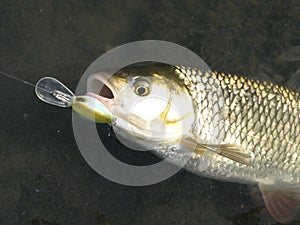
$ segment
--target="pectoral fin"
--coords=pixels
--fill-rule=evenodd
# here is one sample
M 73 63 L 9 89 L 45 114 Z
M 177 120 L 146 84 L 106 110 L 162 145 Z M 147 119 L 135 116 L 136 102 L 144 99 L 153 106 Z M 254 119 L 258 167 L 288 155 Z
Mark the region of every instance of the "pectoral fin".
M 295 219 L 300 211 L 300 184 L 287 184 L 277 181 L 272 182 L 268 181 L 269 182 L 263 182 L 259 183 L 259 188 L 262 193 L 265 204 L 268 211 L 274 219 L 281 223 L 287 223 Z
M 219 144 L 221 145 L 205 144 L 197 143 L 197 147 L 196 145 L 195 151 L 201 152 L 205 151 L 209 151 L 227 158 L 242 164 L 249 165 L 251 164 L 251 158 L 252 160 L 251 152 L 245 149 L 238 145 L 232 144 Z M 195 141 L 195 140 L 191 138 L 187 138 L 186 140 L 191 142 L 192 141 L 196 142 Z
M 222 156 L 230 159 L 234 161 L 238 162 L 242 164 L 249 165 L 251 164 L 251 152 L 245 149 L 238 145 L 232 144 L 212 145 L 210 145 L 204 144 L 203 147 L 212 150 L 210 151 L 214 151 L 218 154 Z
M 191 159 L 193 162 L 193 167 L 197 168 L 198 171 L 204 171 L 207 167 L 211 165 L 211 164 L 215 158 L 216 154 L 215 154 L 212 152 L 198 146 L 198 144 L 191 139 L 185 138 L 184 137 L 181 141 L 181 144 L 182 148 L 188 150 L 188 152 L 192 153 L 191 158 Z

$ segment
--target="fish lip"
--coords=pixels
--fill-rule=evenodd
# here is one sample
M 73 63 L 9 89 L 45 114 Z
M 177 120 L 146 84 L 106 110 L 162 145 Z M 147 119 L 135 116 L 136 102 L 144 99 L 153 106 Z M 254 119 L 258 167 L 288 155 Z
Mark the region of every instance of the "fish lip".
M 87 92 L 86 95 L 87 96 L 91 97 L 98 100 L 100 102 L 111 112 L 112 112 L 112 107 L 115 101 L 114 102 L 114 98 L 110 99 L 112 98 L 107 98 L 100 95 L 96 94 L 92 92 Z

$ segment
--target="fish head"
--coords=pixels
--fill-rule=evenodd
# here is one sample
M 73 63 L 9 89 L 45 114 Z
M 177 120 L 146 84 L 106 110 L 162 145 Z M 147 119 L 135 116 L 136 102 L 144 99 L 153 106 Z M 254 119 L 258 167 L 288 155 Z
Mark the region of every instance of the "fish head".
M 99 72 L 91 75 L 88 79 L 87 86 L 89 91 L 88 95 L 96 98 L 110 110 L 115 118 L 112 124 L 115 133 L 119 140 L 128 147 L 133 148 L 139 146 L 147 149 L 157 146 L 168 145 L 172 144 L 175 145 L 179 143 L 182 137 L 190 132 L 195 119 L 195 105 L 183 81 L 179 79 L 175 72 L 175 67 L 164 64 L 135 64 L 126 67 L 112 74 L 108 72 Z

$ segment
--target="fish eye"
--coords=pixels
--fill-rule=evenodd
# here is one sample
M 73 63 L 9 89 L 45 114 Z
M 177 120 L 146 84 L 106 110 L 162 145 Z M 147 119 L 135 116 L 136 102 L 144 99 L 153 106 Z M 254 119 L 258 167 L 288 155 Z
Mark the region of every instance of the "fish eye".
M 149 94 L 150 92 L 150 86 L 148 82 L 144 80 L 139 80 L 134 83 L 134 91 L 137 95 L 141 96 L 145 96 Z

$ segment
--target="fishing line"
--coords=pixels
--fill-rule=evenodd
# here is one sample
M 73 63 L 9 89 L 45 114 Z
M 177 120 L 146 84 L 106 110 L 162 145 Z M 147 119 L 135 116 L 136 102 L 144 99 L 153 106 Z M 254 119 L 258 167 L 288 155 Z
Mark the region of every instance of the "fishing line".
M 34 88 L 37 88 L 44 91 L 49 93 L 52 94 L 52 92 L 48 90 L 41 87 L 39 87 L 32 83 L 22 79 L 10 74 L 0 70 L 0 75 L 4 76 L 11 79 L 18 81 L 26 85 L 30 86 Z
M 0 74 L 7 77 L 20 82 L 27 85 L 31 86 L 35 88 L 36 85 L 32 83 L 17 77 L 7 73 L 0 70 Z
M 35 84 L 32 83 L 0 70 L 0 75 L 4 76 L 11 79 L 15 80 L 24 84 L 35 88 L 35 93 L 39 99 L 49 104 L 55 105 L 61 107 L 70 107 L 73 101 L 74 93 L 70 90 L 62 83 L 58 80 L 52 77 L 46 77 L 42 78 Z

